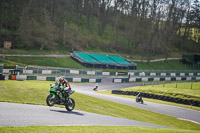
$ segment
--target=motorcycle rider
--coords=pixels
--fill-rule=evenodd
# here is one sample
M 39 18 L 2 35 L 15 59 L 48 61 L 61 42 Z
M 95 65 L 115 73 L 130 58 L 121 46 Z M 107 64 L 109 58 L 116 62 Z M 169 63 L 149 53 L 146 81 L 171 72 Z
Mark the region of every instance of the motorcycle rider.
M 61 76 L 60 78 L 59 76 L 59 86 L 61 91 L 64 95 L 63 98 L 65 98 L 61 101 L 64 102 L 66 99 L 65 100 L 66 96 L 67 95 L 71 95 L 72 94 L 71 87 L 69 83 L 65 78 L 66 77 Z
M 143 102 L 142 98 L 141 93 L 138 93 L 137 97 L 136 95 L 136 102 L 140 102 L 143 103 Z

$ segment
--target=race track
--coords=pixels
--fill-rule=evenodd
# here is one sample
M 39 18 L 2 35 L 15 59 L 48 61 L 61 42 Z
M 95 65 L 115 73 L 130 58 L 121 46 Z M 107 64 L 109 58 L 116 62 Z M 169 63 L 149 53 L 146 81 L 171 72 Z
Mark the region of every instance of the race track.
M 102 94 L 99 94 L 92 90 L 94 88 L 95 84 L 72 84 L 72 87 L 79 93 L 95 97 L 111 101 L 126 105 L 143 109 L 159 113 L 164 114 L 175 117 L 188 120 L 189 121 L 191 121 L 196 122 L 200 124 L 200 111 L 193 110 L 180 107 L 162 104 L 155 103 L 144 101 L 144 104 L 139 104 L 135 102 L 135 99 L 119 97 L 120 96 L 114 96 Z M 99 86 L 98 90 L 100 91 L 103 90 L 116 90 L 121 88 L 125 88 L 134 86 L 138 86 L 142 84 L 140 83 L 112 83 L 108 84 L 104 83 L 100 83 Z
M 22 104 L 12 103 L 0 102 L 0 126 L 20 126 L 43 125 L 50 126 L 73 125 L 94 125 L 117 126 L 131 126 L 154 127 L 158 127 L 165 128 L 165 127 L 157 125 L 141 122 L 108 116 L 91 113 L 80 111 L 75 110 L 71 112 L 67 112 L 65 108 L 52 107 L 37 105 Z M 155 103 L 148 102 L 144 101 L 144 104 L 140 104 L 136 103 L 134 99 L 120 97 L 118 96 L 114 96 L 96 93 L 93 89 L 96 84 L 90 83 L 80 83 L 76 84 L 71 84 L 72 89 L 76 90 L 76 92 L 87 95 L 107 100 L 111 101 L 130 106 L 139 108 L 167 115 L 195 122 L 199 124 L 200 122 L 200 111 L 197 111 L 189 109 L 173 106 Z M 139 83 L 125 83 L 127 84 L 121 83 L 110 83 L 109 78 L 108 80 L 104 79 L 106 81 L 98 84 L 99 86 L 98 91 L 105 90 L 115 90 L 128 87 L 142 85 Z
M 65 108 L 51 107 L 38 105 L 20 104 L 16 103 L 12 103 L 0 102 L 0 127 L 15 126 L 31 126 L 35 125 L 52 126 L 59 126 L 80 125 L 88 125 L 92 126 L 96 125 L 117 126 L 136 126 L 149 127 L 153 127 L 166 128 L 166 127 L 137 121 L 120 118 L 113 117 L 109 116 L 90 113 L 82 111 L 77 111 L 67 112 Z

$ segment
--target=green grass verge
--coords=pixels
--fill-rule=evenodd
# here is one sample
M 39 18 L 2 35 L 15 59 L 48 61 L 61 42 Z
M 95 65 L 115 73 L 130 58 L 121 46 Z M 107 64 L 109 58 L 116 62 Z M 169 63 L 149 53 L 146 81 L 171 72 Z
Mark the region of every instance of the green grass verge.
M 192 130 L 200 130 L 200 126 L 196 124 L 189 122 L 181 120 L 178 120 L 177 118 L 157 113 L 132 107 L 125 105 L 96 98 L 89 96 L 84 95 L 77 93 L 71 96 L 75 99 L 76 103 L 76 110 L 80 110 L 89 112 L 94 113 L 106 115 L 123 118 L 140 121 L 154 124 L 161 125 L 174 128 Z M 47 81 L 1 81 L 0 84 L 1 88 L 0 89 L 0 101 L 14 102 L 23 103 L 27 103 L 45 105 L 47 104 L 45 102 L 46 96 L 50 93 L 48 92 L 49 84 L 53 82 Z
M 140 92 L 156 94 L 161 95 L 174 97 L 187 99 L 196 100 L 200 101 L 200 82 L 195 82 L 191 83 L 183 83 L 171 84 L 155 85 L 141 86 L 137 86 L 123 89 L 121 90 L 128 91 L 136 91 Z M 192 85 L 192 90 L 191 88 Z
M 24 66 L 29 65 L 48 66 L 58 67 L 71 68 L 82 69 L 86 69 L 90 70 L 94 68 L 91 68 L 87 68 L 83 66 L 69 57 L 54 58 L 40 57 L 7 57 L 3 58 L 0 58 L 0 63 L 4 63 L 4 66 L 7 67 L 15 67 L 16 65 L 20 65 Z M 188 66 L 186 66 L 180 62 L 176 60 L 172 60 L 174 61 L 163 62 L 165 61 L 153 62 L 152 62 L 148 64 L 147 63 L 135 62 L 137 65 L 137 70 L 199 70 L 200 68 Z M 127 72 L 129 70 L 125 70 L 107 69 L 103 69 L 103 71 L 111 71 L 109 72 L 118 71 L 125 71 Z M 99 70 L 102 68 L 95 68 L 93 69 L 95 70 Z
M 0 63 L 4 64 L 4 67 L 9 68 L 14 68 L 17 66 L 15 65 L 25 66 L 30 65 L 43 66 L 58 67 L 69 68 L 76 69 L 93 70 L 100 70 L 100 68 L 94 68 L 96 69 L 91 68 L 87 68 L 79 63 L 75 61 L 70 57 L 53 58 L 41 57 L 7 57 L 3 59 L 0 58 Z M 108 69 L 103 69 L 103 71 L 110 72 L 114 72 L 119 71 L 117 72 L 123 71 L 123 72 L 128 70 L 124 70 Z
M 188 133 L 188 132 L 192 133 L 196 133 L 199 131 L 190 130 L 172 129 L 155 128 L 145 127 L 126 126 L 51 126 L 28 126 L 26 127 L 0 127 L 0 132 L 3 133 L 14 133 L 12 132 L 19 133 L 28 133 L 26 132 L 33 133 L 38 133 L 42 132 L 49 133 L 53 133 L 57 132 L 62 133 L 84 133 L 142 133 L 140 132 L 145 133 Z
M 0 53 L 3 54 L 29 54 L 38 55 L 53 54 L 60 54 L 58 55 L 63 54 L 68 54 L 71 52 L 67 50 L 69 49 L 65 48 L 63 50 L 63 46 L 62 45 L 60 49 L 60 45 L 58 49 L 60 50 L 42 50 L 42 51 L 38 49 L 29 49 L 31 48 L 27 49 L 12 49 L 8 50 L 3 48 L 0 48 Z
M 10 67 L 14 65 L 15 67 L 18 63 L 19 65 L 21 64 L 25 64 L 22 66 L 31 65 L 48 66 L 56 67 L 73 68 L 84 69 L 85 67 L 80 64 L 72 59 L 71 57 L 52 58 L 44 57 L 5 57 L 5 59 L 0 59 L 0 63 L 4 63 L 4 66 L 7 67 L 7 66 Z
M 176 106 L 186 108 L 195 110 L 200 111 L 200 107 L 199 107 L 188 105 L 181 104 L 170 102 L 160 100 L 145 98 L 143 98 L 144 102 L 146 101 L 150 102 L 163 104 Z M 136 98 L 136 96 L 124 95 L 112 94 L 112 91 L 108 90 L 109 91 L 101 91 L 97 93 L 110 95 L 117 96 L 126 98 L 130 98 L 135 100 Z
M 187 66 L 181 63 L 180 61 L 176 60 L 169 60 L 168 62 L 162 61 L 156 62 L 152 62 L 148 64 L 144 62 L 143 63 L 139 62 L 135 62 L 137 65 L 137 69 L 140 70 L 199 70 L 200 68 L 200 67 L 197 67 Z

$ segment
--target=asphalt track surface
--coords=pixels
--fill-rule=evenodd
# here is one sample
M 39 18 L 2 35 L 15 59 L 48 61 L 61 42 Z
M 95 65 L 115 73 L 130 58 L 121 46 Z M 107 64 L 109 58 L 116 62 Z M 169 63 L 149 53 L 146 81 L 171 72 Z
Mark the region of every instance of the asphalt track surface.
M 139 104 L 135 102 L 135 99 L 119 97 L 120 96 L 113 96 L 109 95 L 101 94 L 96 93 L 93 89 L 95 86 L 95 84 L 72 84 L 71 87 L 73 88 L 79 93 L 107 100 L 130 106 L 139 108 L 159 113 L 164 114 L 178 118 L 184 119 L 189 121 L 198 122 L 196 123 L 200 124 L 200 111 L 193 110 L 175 106 L 156 103 L 155 103 L 144 101 L 144 104 Z M 98 91 L 107 90 L 117 90 L 122 88 L 126 88 L 134 86 L 139 86 L 142 84 L 140 83 L 108 83 L 110 84 L 104 83 L 100 83 L 98 89 Z
M 101 125 L 112 126 L 136 126 L 149 127 L 153 127 L 166 128 L 166 127 L 137 121 L 120 118 L 103 115 L 95 114 L 82 111 L 77 111 L 67 112 L 65 108 L 51 107 L 38 105 L 20 104 L 16 103 L 12 103 L 0 102 L 0 108 L 1 106 L 0 115 L 0 125 L 1 127 L 14 126 L 32 126 L 36 125 L 51 126 L 60 126 L 81 125 L 88 125 L 92 126 L 97 125 L 97 126 Z

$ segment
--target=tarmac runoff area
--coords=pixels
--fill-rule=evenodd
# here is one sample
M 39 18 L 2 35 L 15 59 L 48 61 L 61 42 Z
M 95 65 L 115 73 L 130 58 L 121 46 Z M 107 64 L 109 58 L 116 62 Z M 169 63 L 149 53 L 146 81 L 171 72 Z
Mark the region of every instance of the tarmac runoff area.
M 65 108 L 52 107 L 37 105 L 22 104 L 14 103 L 0 102 L 0 108 L 1 106 L 0 115 L 0 127 L 17 126 L 32 126 L 36 125 L 49 126 L 63 126 L 76 125 L 97 126 L 136 126 L 147 127 L 168 128 L 166 127 L 152 124 L 121 118 L 114 117 L 92 113 L 85 112 L 83 111 L 79 111 L 75 110 L 71 112 L 67 112 Z

